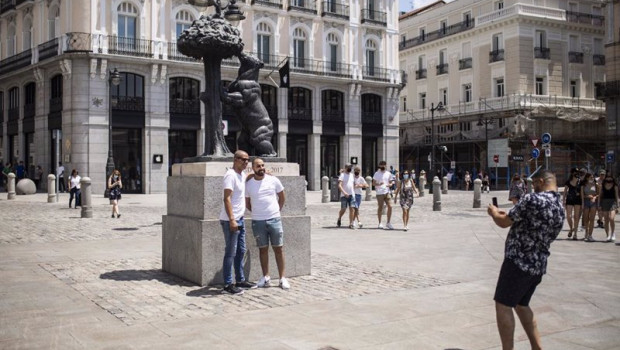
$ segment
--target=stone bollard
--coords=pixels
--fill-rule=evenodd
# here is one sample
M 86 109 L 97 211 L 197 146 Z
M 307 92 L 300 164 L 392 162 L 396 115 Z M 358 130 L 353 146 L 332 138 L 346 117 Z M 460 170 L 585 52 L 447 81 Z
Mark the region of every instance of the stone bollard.
M 321 179 L 322 183 L 322 203 L 329 203 L 330 201 L 330 194 L 329 183 L 329 179 L 327 176 L 323 176 Z
M 372 177 L 368 176 L 365 179 L 368 186 L 365 191 L 366 191 L 364 201 L 370 201 L 372 198 Z
M 426 179 L 426 174 L 424 170 L 423 169 L 420 173 L 419 184 L 419 195 L 420 197 L 424 197 L 425 193 Z
M 49 174 L 47 178 L 48 180 L 48 186 L 47 184 L 48 192 L 48 198 L 47 203 L 52 203 L 56 202 L 56 195 L 57 197 L 56 190 L 55 182 L 57 177 L 53 174 Z
M 441 189 L 440 191 L 441 182 L 437 176 L 435 176 L 432 183 L 433 189 L 433 211 L 441 211 Z
M 481 188 L 482 182 L 479 178 L 475 180 L 474 181 L 474 195 L 473 208 L 480 208 L 481 206 Z
M 81 191 L 81 218 L 92 218 L 93 214 L 92 206 L 91 185 L 91 179 L 88 177 L 83 177 L 80 182 L 81 188 L 80 193 Z
M 532 186 L 533 188 L 532 184 L 533 180 L 529 177 L 527 178 L 526 193 L 532 193 Z
M 8 193 L 7 198 L 8 200 L 12 200 L 16 198 L 15 185 L 15 179 L 16 175 L 14 173 L 10 172 L 8 175 L 7 190 Z
M 444 176 L 442 182 L 442 191 L 441 189 L 442 194 L 448 194 L 448 181 L 446 176 Z

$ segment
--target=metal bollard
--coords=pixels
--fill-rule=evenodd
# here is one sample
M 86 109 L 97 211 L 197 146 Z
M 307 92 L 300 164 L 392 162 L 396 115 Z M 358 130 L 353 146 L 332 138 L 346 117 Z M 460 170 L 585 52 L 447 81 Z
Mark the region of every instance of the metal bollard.
M 433 211 L 441 211 L 441 189 L 440 191 L 441 182 L 437 176 L 435 176 L 432 183 L 433 189 Z
M 419 196 L 424 198 L 425 194 L 426 178 L 426 174 L 424 170 L 421 170 L 419 180 Z
M 47 181 L 48 197 L 47 203 L 52 203 L 56 202 L 56 195 L 57 197 L 56 190 L 55 182 L 57 177 L 53 174 L 49 174 L 47 178 L 48 182 Z
M 81 218 L 92 218 L 93 214 L 92 206 L 91 185 L 91 179 L 88 177 L 83 177 L 80 182 L 81 188 Z
M 372 198 L 372 177 L 368 176 L 365 179 L 368 185 L 368 186 L 365 191 L 366 191 L 364 201 L 370 201 Z
M 323 176 L 321 179 L 322 183 L 322 203 L 329 203 L 330 201 L 329 183 L 329 179 L 327 176 Z
M 527 179 L 526 192 L 528 193 L 532 193 L 533 190 L 532 189 L 533 186 L 532 185 L 533 180 L 529 177 Z
M 442 194 L 448 194 L 448 181 L 446 176 L 444 176 L 442 180 L 442 191 L 441 189 Z
M 473 208 L 480 208 L 481 206 L 481 188 L 482 182 L 479 178 L 475 180 L 474 181 L 474 195 Z
M 16 175 L 14 173 L 10 172 L 8 175 L 7 190 L 8 193 L 7 198 L 8 200 L 12 200 L 16 198 L 15 185 L 15 179 Z

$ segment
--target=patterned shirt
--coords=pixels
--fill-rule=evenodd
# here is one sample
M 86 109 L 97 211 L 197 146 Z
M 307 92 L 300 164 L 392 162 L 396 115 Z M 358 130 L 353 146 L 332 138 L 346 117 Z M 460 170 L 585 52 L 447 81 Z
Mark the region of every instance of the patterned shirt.
M 565 217 L 565 212 L 560 200 L 560 194 L 554 191 L 527 194 L 509 211 L 508 215 L 513 222 L 505 243 L 505 258 L 511 260 L 522 270 L 532 275 L 542 275 L 546 273 L 547 258 L 550 254 L 549 249 L 551 242 L 555 240 L 562 228 Z

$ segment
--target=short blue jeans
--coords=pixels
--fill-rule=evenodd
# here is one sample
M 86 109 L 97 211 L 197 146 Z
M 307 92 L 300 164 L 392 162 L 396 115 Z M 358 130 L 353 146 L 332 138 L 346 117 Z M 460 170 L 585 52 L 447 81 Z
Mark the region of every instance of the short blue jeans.
M 358 209 L 359 207 L 360 209 L 362 199 L 362 195 L 360 194 L 355 194 L 355 201 Z
M 230 232 L 229 221 L 220 220 L 220 222 L 224 235 L 226 247 L 223 262 L 223 278 L 226 285 L 232 284 L 233 280 L 232 273 L 234 264 L 235 278 L 236 282 L 241 282 L 245 280 L 243 266 L 243 261 L 245 257 L 246 250 L 246 245 L 245 238 L 246 234 L 243 217 L 236 221 L 240 230 L 236 232 Z
M 349 197 L 345 197 L 345 196 L 340 197 L 341 207 L 341 209 L 346 209 L 347 207 L 354 208 L 354 209 L 358 207 L 357 206 L 354 195 L 353 197 L 351 194 Z
M 252 220 L 252 230 L 258 246 L 260 248 L 268 247 L 270 243 L 274 247 L 279 247 L 283 246 L 283 230 L 280 216 L 275 218 L 264 220 Z

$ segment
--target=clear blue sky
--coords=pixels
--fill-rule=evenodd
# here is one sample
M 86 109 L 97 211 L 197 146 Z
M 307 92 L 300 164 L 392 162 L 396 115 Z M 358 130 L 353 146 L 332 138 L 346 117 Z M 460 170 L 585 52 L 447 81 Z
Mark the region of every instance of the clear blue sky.
M 404 11 L 406 12 L 411 10 L 414 8 L 419 8 L 435 2 L 437 0 L 400 0 L 399 5 L 399 9 L 400 11 Z M 412 5 L 413 3 L 413 7 L 412 9 Z

